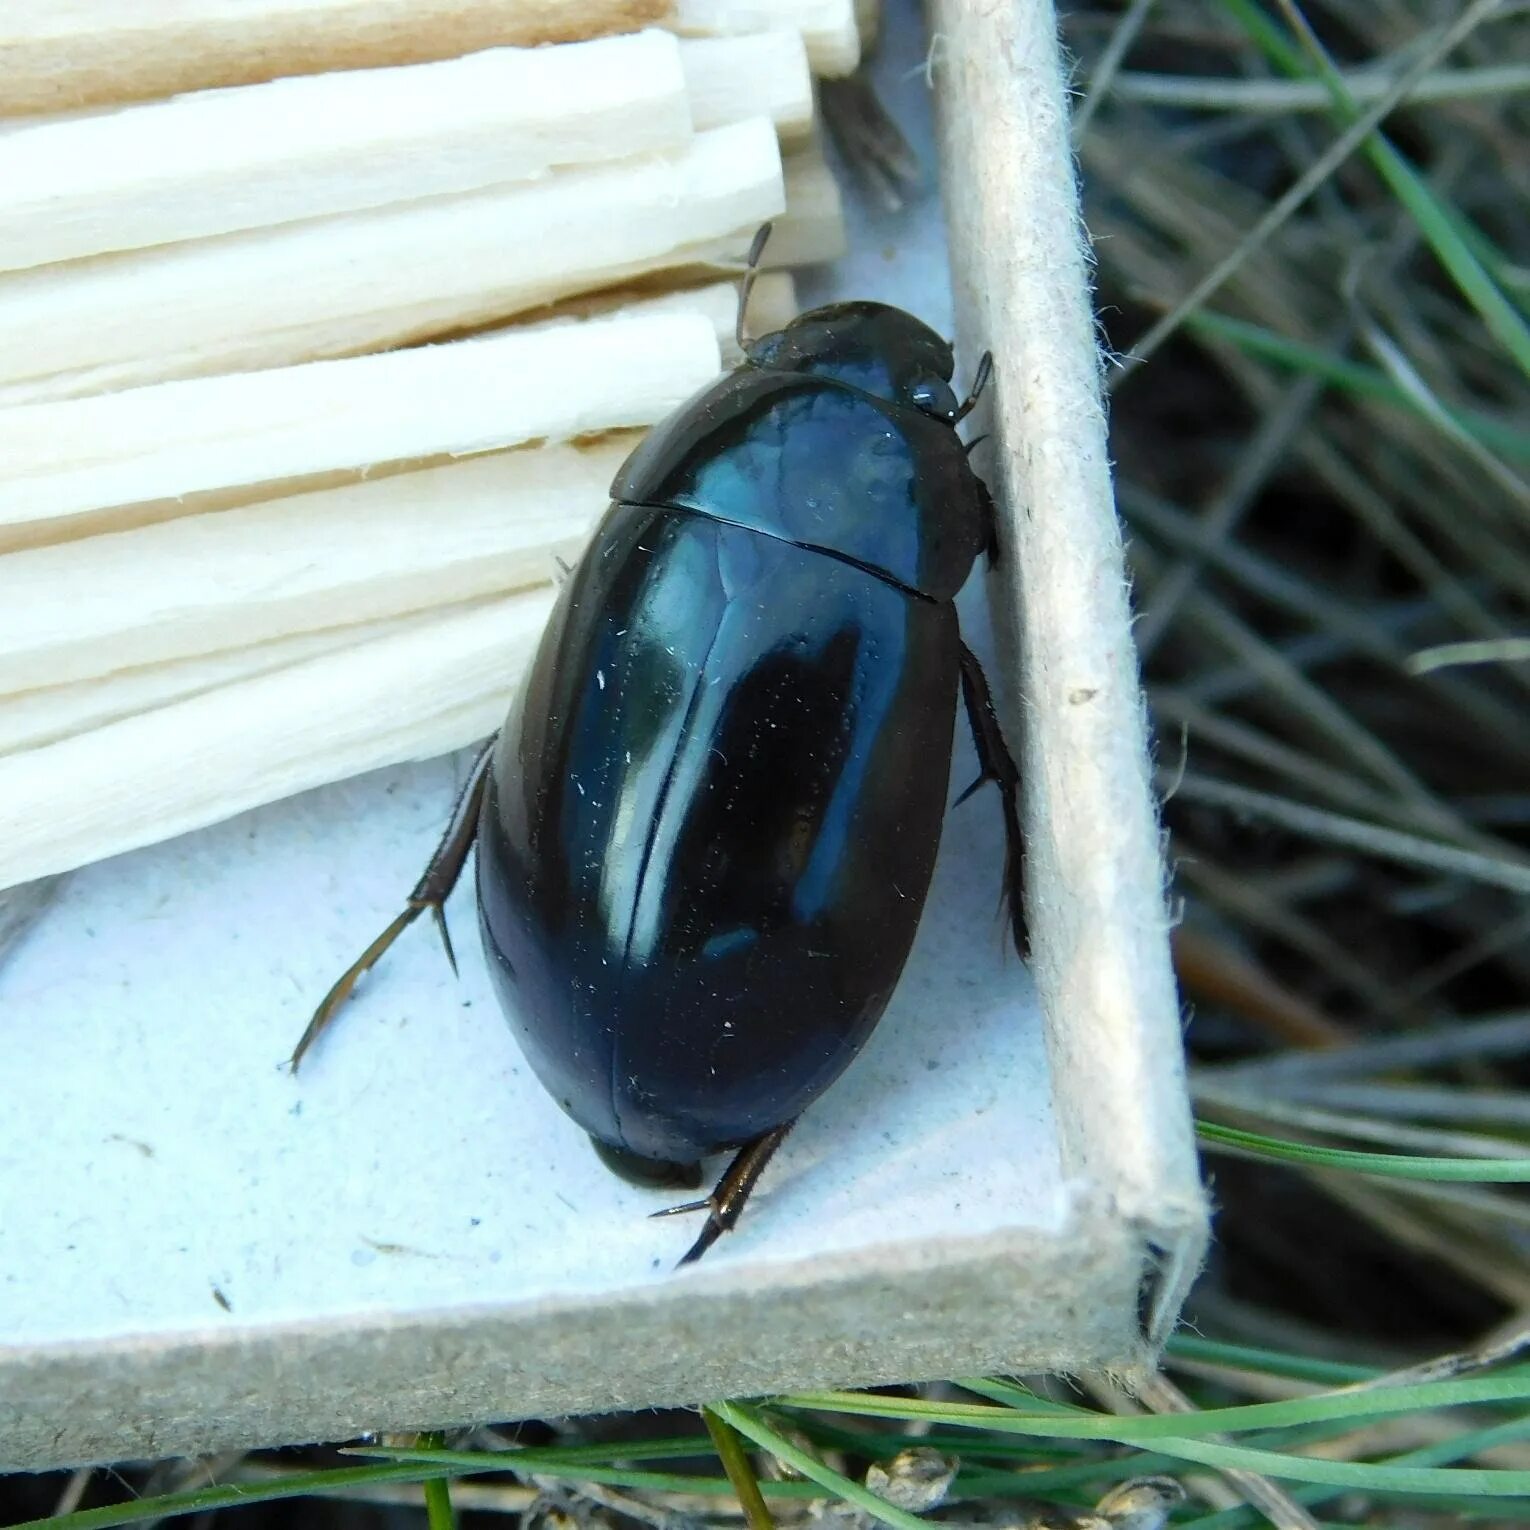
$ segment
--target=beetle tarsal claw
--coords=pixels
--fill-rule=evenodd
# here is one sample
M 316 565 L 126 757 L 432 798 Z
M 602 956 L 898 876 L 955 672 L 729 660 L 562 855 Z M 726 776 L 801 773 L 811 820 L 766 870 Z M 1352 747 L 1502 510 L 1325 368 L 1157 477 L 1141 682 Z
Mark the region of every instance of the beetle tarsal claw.
M 438 902 L 432 902 L 427 905 L 430 909 L 448 961 L 455 978 L 460 976 L 443 904 Z
M 788 1121 L 757 1136 L 742 1145 L 710 1196 L 654 1214 L 664 1216 L 706 1209 L 708 1217 L 698 1236 L 677 1267 L 696 1262 L 725 1233 L 735 1226 L 747 1200 L 769 1161 L 791 1130 L 795 1121 Z
M 960 806 L 970 798 L 982 787 L 995 778 L 986 771 L 979 774 L 956 798 L 952 804 L 953 808 Z
M 713 1200 L 710 1196 L 663 1209 L 650 1213 L 650 1218 L 662 1218 L 704 1210 L 713 1209 Z
M 696 1262 L 706 1253 L 725 1231 L 729 1231 L 733 1223 L 724 1221 L 718 1213 L 714 1211 L 691 1247 L 677 1263 L 677 1269 Z

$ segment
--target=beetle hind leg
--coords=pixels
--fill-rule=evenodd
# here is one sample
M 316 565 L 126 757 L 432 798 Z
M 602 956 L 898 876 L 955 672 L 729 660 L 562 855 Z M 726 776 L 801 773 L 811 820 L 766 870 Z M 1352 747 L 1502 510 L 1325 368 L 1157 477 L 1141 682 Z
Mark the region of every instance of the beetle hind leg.
M 990 780 L 999 786 L 1007 851 L 1000 909 L 1007 908 L 1015 945 L 1022 958 L 1026 951 L 1023 902 L 1024 856 L 1019 814 L 1019 773 L 1003 735 L 987 681 L 975 655 L 963 643 L 960 648 L 960 673 L 962 692 L 980 766 L 979 777 L 957 798 L 957 806 Z
M 679 1262 L 679 1267 L 698 1261 L 720 1236 L 735 1226 L 749 1197 L 768 1163 L 796 1123 L 790 1121 L 752 1139 L 740 1149 L 708 1197 L 668 1208 L 652 1214 L 657 1218 L 704 1210 L 708 1213 L 707 1222 L 691 1247 Z
M 431 911 L 454 975 L 458 969 L 443 908 L 459 879 L 474 840 L 494 743 L 491 738 L 475 761 L 457 801 L 441 841 L 399 915 L 368 945 L 356 961 L 341 975 L 318 1006 L 289 1060 L 289 1068 L 295 1073 L 306 1053 L 331 1021 L 360 980 L 422 912 Z

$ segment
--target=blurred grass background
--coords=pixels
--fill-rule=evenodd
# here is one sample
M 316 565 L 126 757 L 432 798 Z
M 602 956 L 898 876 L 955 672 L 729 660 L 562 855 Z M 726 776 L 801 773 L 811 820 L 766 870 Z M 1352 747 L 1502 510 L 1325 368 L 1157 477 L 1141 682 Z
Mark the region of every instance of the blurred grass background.
M 710 1413 L 544 1421 L 452 1439 L 370 1442 L 387 1460 L 297 1451 L 0 1481 L 0 1523 L 150 1524 L 171 1511 L 242 1526 L 527 1524 L 529 1530 L 687 1530 L 704 1525 L 953 1523 L 1011 1527 L 1447 1526 L 1530 1522 L 1530 1279 L 1530 1208 L 1516 1186 L 1530 1177 L 1530 406 L 1530 6 L 1505 0 L 1322 0 L 1137 0 L 1070 6 L 1063 29 L 1078 72 L 1077 142 L 1097 272 L 1116 458 L 1180 922 L 1176 936 L 1198 1110 L 1217 1210 L 1215 1253 L 1159 1376 L 1131 1397 L 1108 1378 L 965 1380 L 919 1390 L 719 1405 Z

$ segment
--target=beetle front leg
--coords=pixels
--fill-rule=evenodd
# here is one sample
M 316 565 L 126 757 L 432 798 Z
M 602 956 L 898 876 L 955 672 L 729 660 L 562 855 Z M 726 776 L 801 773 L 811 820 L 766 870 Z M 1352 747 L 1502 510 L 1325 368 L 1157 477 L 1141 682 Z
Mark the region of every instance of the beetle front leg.
M 404 909 L 372 942 L 334 984 L 316 1010 L 288 1062 L 293 1072 L 360 980 L 410 924 L 428 908 L 433 914 L 454 975 L 458 969 L 444 914 L 444 904 L 455 887 L 476 836 L 478 820 L 495 741 L 492 737 L 477 757 L 455 805 L 444 834 L 418 883 L 409 895 Z
M 765 1168 L 795 1124 L 793 1120 L 764 1133 L 748 1142 L 738 1152 L 709 1197 L 668 1208 L 652 1214 L 656 1218 L 704 1210 L 708 1212 L 707 1222 L 691 1247 L 679 1262 L 680 1266 L 698 1261 L 720 1236 L 735 1226 L 749 1197 Z
M 952 422 L 953 426 L 962 422 L 973 410 L 991 380 L 993 369 L 993 357 L 991 352 L 985 351 L 979 361 L 974 380 L 967 397 L 959 407 Z
M 1002 732 L 986 678 L 975 655 L 964 644 L 960 644 L 960 672 L 962 692 L 980 766 L 980 776 L 955 800 L 958 806 L 989 780 L 999 785 L 1006 840 L 1006 855 L 1002 904 L 1007 901 L 1016 949 L 1024 957 L 1026 949 L 1023 901 L 1023 879 L 1024 861 L 1018 798 L 1020 777 Z
M 992 569 L 998 564 L 1000 557 L 1000 548 L 998 532 L 998 509 L 992 494 L 980 478 L 976 482 L 980 501 L 985 538 L 983 550 L 986 555 L 988 568 Z

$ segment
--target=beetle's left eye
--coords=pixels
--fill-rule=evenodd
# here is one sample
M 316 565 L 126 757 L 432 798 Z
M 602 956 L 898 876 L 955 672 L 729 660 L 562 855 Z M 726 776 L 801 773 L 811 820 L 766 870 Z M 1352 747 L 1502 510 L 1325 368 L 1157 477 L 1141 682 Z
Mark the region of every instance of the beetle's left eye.
M 909 402 L 920 411 L 948 422 L 954 421 L 957 410 L 956 399 L 950 387 L 938 378 L 924 378 L 910 388 L 908 396 Z

